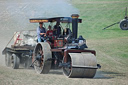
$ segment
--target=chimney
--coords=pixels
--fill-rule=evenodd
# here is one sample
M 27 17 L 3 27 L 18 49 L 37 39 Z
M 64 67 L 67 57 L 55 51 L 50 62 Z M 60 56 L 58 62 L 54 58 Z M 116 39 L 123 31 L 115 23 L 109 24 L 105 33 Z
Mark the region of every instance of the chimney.
M 71 15 L 72 19 L 72 28 L 73 38 L 77 39 L 78 26 L 78 19 L 79 15 L 77 14 L 73 14 Z

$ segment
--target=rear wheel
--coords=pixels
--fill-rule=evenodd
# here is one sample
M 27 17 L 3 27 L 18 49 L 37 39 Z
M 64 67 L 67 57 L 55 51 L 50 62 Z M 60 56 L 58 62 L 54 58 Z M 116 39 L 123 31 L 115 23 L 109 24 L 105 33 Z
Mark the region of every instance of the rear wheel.
M 49 44 L 46 42 L 41 42 L 43 43 L 38 43 L 34 50 L 34 58 L 36 61 L 34 63 L 34 67 L 37 73 L 42 74 L 40 73 L 47 74 L 48 73 L 51 67 L 51 61 L 47 59 L 51 59 L 52 57 L 52 55 L 50 49 L 51 49 Z
M 11 65 L 13 69 L 18 69 L 19 68 L 20 60 L 20 59 L 17 54 L 12 54 L 11 61 Z
M 11 53 L 7 52 L 5 55 L 5 63 L 7 67 L 10 67 L 11 65 Z
M 27 59 L 26 57 L 26 60 L 24 64 L 24 67 L 27 69 L 29 69 L 32 62 L 32 60 L 29 56 Z

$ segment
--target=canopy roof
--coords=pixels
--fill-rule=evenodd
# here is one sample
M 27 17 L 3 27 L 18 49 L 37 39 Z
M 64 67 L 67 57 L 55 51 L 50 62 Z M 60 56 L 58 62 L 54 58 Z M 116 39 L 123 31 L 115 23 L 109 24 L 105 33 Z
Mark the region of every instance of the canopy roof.
M 57 22 L 68 23 L 72 23 L 72 17 L 54 17 L 50 18 L 31 18 L 30 21 L 31 23 L 35 23 L 46 22 Z M 82 19 L 78 19 L 78 22 L 81 23 L 82 23 Z

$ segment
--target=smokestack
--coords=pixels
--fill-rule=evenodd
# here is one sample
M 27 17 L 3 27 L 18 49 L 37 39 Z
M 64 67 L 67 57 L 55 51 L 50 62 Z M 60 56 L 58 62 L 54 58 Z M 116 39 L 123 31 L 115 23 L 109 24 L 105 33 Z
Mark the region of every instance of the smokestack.
M 73 14 L 71 15 L 72 19 L 72 28 L 73 38 L 77 39 L 78 26 L 78 19 L 79 15 L 77 14 Z

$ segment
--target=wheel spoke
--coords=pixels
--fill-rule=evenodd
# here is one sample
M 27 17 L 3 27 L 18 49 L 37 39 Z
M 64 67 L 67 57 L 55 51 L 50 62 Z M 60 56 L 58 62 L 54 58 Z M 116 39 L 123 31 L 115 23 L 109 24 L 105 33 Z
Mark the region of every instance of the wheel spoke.
M 51 49 L 48 43 L 46 42 L 45 43 L 38 43 L 37 46 L 35 47 L 34 53 L 35 53 L 35 56 L 33 57 L 38 60 L 34 63 L 34 67 L 37 73 L 48 73 L 50 69 L 51 66 L 51 61 L 50 62 L 48 62 L 46 60 L 47 59 L 47 56 L 48 58 L 50 57 L 50 58 L 52 58 L 50 49 Z M 49 52 L 47 51 L 48 48 Z M 46 50 L 44 50 L 44 47 Z M 43 44 L 45 44 L 44 46 Z M 47 52 L 49 53 L 47 54 Z M 48 56 L 49 55 L 49 56 Z

